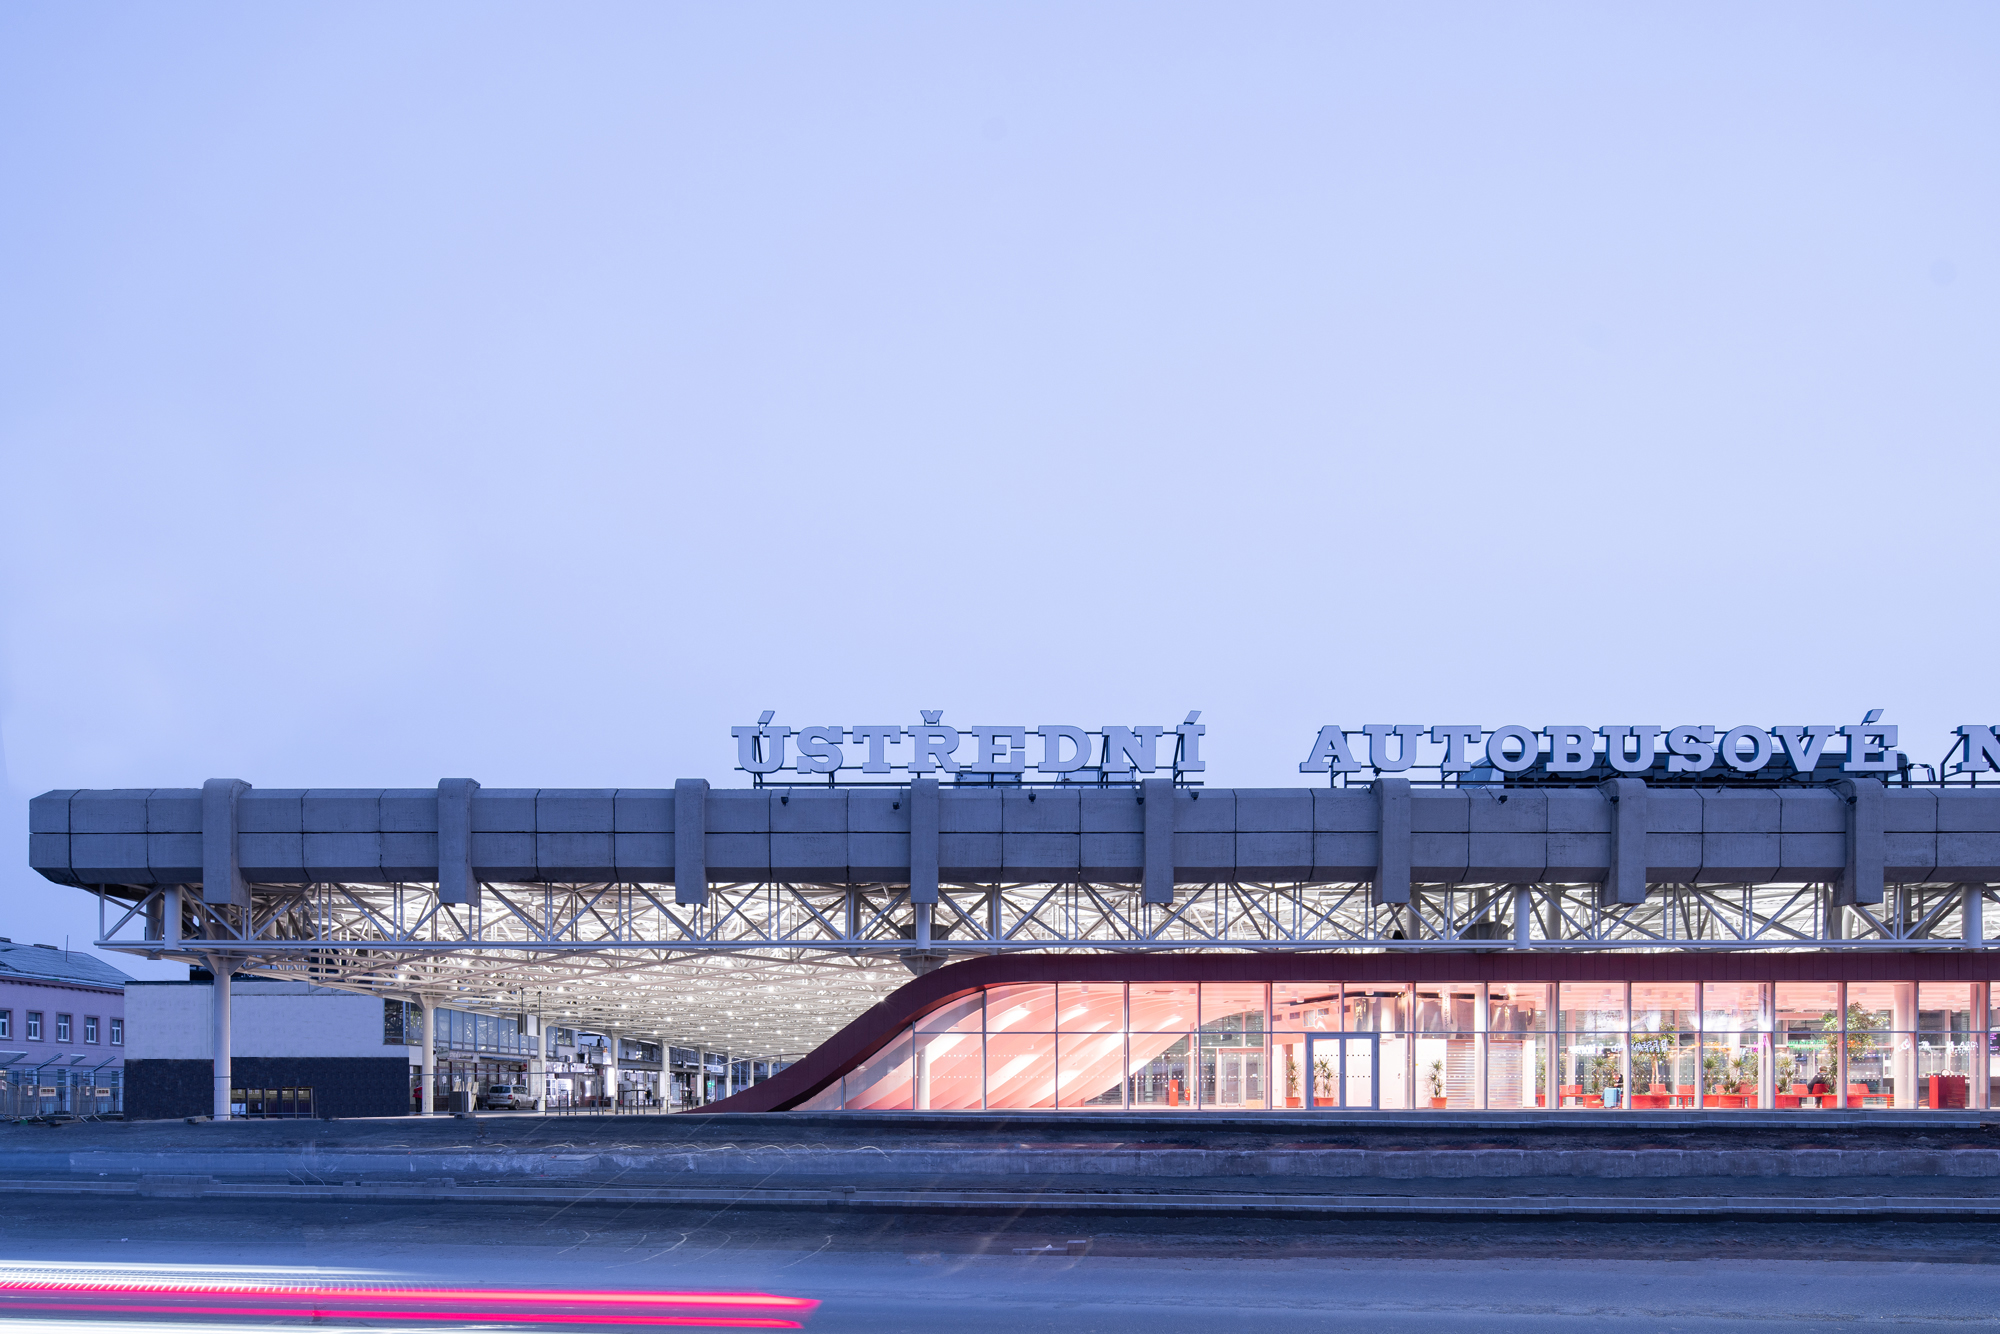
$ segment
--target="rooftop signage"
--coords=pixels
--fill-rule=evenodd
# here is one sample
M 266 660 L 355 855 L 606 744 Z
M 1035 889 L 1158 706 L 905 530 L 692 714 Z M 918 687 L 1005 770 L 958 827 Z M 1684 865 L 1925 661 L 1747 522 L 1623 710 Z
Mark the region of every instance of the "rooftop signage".
M 1818 770 L 1854 774 L 1898 772 L 1910 766 L 1899 746 L 1899 727 L 1881 722 L 1882 710 L 1870 710 L 1860 724 L 1744 725 L 1724 729 L 1711 725 L 1502 726 L 1491 730 L 1478 725 L 1368 724 L 1356 730 L 1330 723 L 1320 729 L 1300 773 L 1399 773 L 1416 767 L 1448 775 L 1518 775 L 1537 769 L 1550 775 L 1580 775 L 1593 770 L 1639 775 L 1662 767 L 1670 775 L 1737 772 L 1749 776 L 1776 764 L 1806 775 Z M 1991 726 L 1961 725 L 1946 764 L 1951 771 L 1974 773 L 2000 769 L 2000 737 Z
M 1701 725 L 1521 725 L 1381 724 L 1321 726 L 1298 771 L 1307 774 L 1395 774 L 1415 770 L 1478 781 L 1534 773 L 1551 777 L 1663 772 L 1668 775 L 1859 774 L 1900 772 L 1912 767 L 1900 746 L 1898 725 L 1881 722 L 1882 710 L 1870 710 L 1859 724 Z M 1179 724 L 1104 725 L 1094 730 L 1068 724 L 957 725 L 944 723 L 942 710 L 922 710 L 920 724 L 782 725 L 766 710 L 755 725 L 732 727 L 739 768 L 760 783 L 788 771 L 806 782 L 887 782 L 933 775 L 1020 782 L 1035 774 L 1043 782 L 1126 782 L 1165 771 L 1186 784 L 1207 768 L 1200 749 L 1206 729 L 1195 709 Z M 2000 731 L 1989 725 L 1960 725 L 1943 770 L 1971 774 L 2000 770 Z
M 1193 709 L 1179 725 L 1106 725 L 1094 731 L 1070 724 L 954 726 L 942 723 L 943 710 L 923 710 L 921 724 L 823 725 L 794 728 L 773 723 L 774 711 L 765 711 L 755 725 L 730 728 L 738 747 L 738 768 L 760 779 L 789 768 L 801 776 L 823 776 L 834 782 L 843 771 L 877 779 L 896 773 L 920 777 L 939 773 L 1024 776 L 1031 771 L 1051 781 L 1152 774 L 1166 769 L 1177 777 L 1205 770 L 1199 747 L 1206 729 Z

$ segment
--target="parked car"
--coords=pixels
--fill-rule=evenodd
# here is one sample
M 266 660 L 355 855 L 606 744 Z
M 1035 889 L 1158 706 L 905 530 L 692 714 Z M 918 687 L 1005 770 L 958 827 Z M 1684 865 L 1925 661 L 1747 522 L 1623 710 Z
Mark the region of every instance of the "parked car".
M 489 1086 L 479 1101 L 480 1108 L 486 1110 L 533 1110 L 534 1100 L 528 1086 L 520 1084 L 495 1084 Z

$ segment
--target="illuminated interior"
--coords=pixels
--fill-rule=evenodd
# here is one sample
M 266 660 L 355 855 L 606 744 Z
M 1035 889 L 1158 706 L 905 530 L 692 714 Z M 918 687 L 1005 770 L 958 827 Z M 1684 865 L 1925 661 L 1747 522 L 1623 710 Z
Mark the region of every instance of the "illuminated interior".
M 1349 983 L 1065 982 L 988 985 L 942 1002 L 904 1027 L 846 1073 L 798 1105 L 801 1110 L 934 1111 L 997 1109 L 1298 1110 L 1754 1108 L 1803 1111 L 1823 1107 L 1946 1108 L 1990 1105 L 1985 1046 L 2000 1017 L 1988 1010 L 1985 985 L 1967 982 L 1587 982 Z

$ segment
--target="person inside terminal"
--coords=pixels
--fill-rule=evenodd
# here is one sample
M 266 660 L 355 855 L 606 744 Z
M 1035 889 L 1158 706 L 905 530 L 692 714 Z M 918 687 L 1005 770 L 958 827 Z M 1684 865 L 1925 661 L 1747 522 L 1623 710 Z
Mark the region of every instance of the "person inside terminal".
M 1308 786 L 1211 788 L 1199 710 L 1174 725 L 957 725 L 933 709 L 909 724 L 734 727 L 738 788 L 687 778 L 662 788 L 496 789 L 459 777 L 422 789 L 265 788 L 226 778 L 187 788 L 50 791 L 31 802 L 30 862 L 47 880 L 97 896 L 105 925 L 99 947 L 197 965 L 194 991 L 156 990 L 188 1030 L 126 1062 L 130 1104 L 228 1115 L 252 1100 L 231 1077 L 232 1027 L 272 1106 L 298 1106 L 312 1056 L 322 1086 L 381 1088 L 415 1112 L 579 1101 L 734 1110 L 1158 1109 L 1336 1116 L 1358 1110 L 1919 1112 L 1990 1106 L 2000 1002 L 1985 907 L 2000 880 L 2000 731 L 1959 725 L 1935 762 L 1916 762 L 1879 709 L 1848 725 L 1325 725 L 1300 740 Z M 341 1019 L 338 1052 L 282 1052 L 281 1007 L 358 994 L 391 1008 Z

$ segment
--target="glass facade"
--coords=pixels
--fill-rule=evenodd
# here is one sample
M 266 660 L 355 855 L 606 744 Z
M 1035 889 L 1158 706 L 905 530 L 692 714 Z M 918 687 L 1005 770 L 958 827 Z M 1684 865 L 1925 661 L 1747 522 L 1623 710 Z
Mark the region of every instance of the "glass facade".
M 1808 1110 L 1825 1107 L 1956 1108 L 1992 1105 L 1987 1054 L 2000 1021 L 1983 982 L 1341 982 L 1260 983 L 1057 982 L 992 985 L 941 1004 L 905 1026 L 845 1075 L 798 1106 L 802 1110 L 1128 1109 L 1206 1111 L 1310 1109 L 1737 1109 Z

